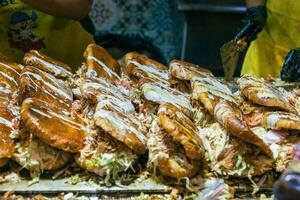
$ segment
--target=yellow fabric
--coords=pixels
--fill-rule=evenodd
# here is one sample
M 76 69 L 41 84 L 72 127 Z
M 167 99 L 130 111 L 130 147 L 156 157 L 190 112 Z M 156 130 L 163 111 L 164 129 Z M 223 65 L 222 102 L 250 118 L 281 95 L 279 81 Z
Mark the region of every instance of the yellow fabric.
M 250 74 L 263 77 L 273 76 L 274 77 L 278 77 L 286 55 L 289 51 L 291 49 L 300 47 L 300 0 L 267 0 L 267 7 L 268 17 L 267 22 L 262 32 L 258 36 L 256 40 L 252 42 L 247 52 L 244 62 L 241 74 L 249 73 Z
M 31 49 L 35 49 L 69 65 L 74 69 L 80 66 L 84 50 L 88 44 L 93 42 L 92 36 L 82 28 L 79 22 L 75 21 L 51 16 L 36 10 L 18 0 L 2 0 L 0 3 L 0 52 L 8 56 L 21 63 L 25 52 L 27 52 Z

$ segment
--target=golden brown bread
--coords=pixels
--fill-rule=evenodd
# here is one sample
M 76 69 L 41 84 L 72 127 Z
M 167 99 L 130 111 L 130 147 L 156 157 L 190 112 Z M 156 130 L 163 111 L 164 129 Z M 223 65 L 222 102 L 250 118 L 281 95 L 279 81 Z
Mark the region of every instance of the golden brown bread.
M 105 107 L 110 110 L 111 107 L 114 107 L 120 110 L 124 113 L 131 113 L 135 112 L 135 109 L 129 98 L 128 94 L 124 92 L 115 86 L 104 80 L 99 78 L 95 81 L 87 81 L 83 82 L 80 86 L 81 91 L 84 97 L 88 99 L 91 103 L 96 104 L 100 107 L 100 105 L 103 109 Z
M 244 141 L 257 146 L 261 148 L 261 150 L 269 156 L 273 155 L 268 145 L 265 144 L 262 139 L 261 139 L 250 130 L 246 122 L 244 121 L 241 110 L 237 106 L 237 104 L 235 99 L 232 95 L 230 90 L 223 84 L 214 78 L 198 78 L 192 80 L 193 96 L 194 100 L 199 100 L 204 106 L 209 113 L 232 135 L 237 137 Z
M 15 143 L 11 137 L 11 135 L 13 132 L 15 130 L 13 120 L 18 116 L 15 116 L 11 110 L 6 106 L 1 105 L 0 108 L 0 159 L 9 158 L 11 158 L 13 154 L 15 147 Z
M 17 99 L 17 94 L 19 87 L 19 80 L 21 69 L 21 67 L 8 58 L 0 54 L 0 131 L 0 160 L 2 161 L 2 165 L 6 163 L 7 158 L 11 158 L 15 149 L 15 143 L 11 136 L 18 127 L 17 126 L 18 117 L 15 111 L 15 106 Z
M 204 154 L 204 147 L 202 142 L 198 135 L 198 130 L 195 124 L 176 107 L 171 104 L 162 104 L 159 109 L 159 121 L 161 126 L 167 133 L 171 135 L 174 141 L 180 144 L 184 147 L 186 156 L 190 158 L 190 159 L 194 159 L 199 160 L 203 158 Z
M 196 77 L 192 79 L 192 84 L 191 82 L 192 88 L 192 98 L 196 100 L 198 100 L 199 99 L 201 94 L 205 93 L 207 94 L 206 96 L 212 100 L 217 101 L 219 100 L 217 99 L 224 99 L 235 104 L 236 104 L 236 100 L 228 86 L 224 84 L 218 80 L 214 77 L 208 77 L 200 78 Z
M 190 103 L 189 96 L 186 94 L 182 93 L 179 91 L 169 87 L 170 86 L 157 82 L 156 83 L 152 82 L 153 83 L 144 83 L 141 87 L 141 89 L 143 93 L 145 99 L 151 102 L 158 103 L 156 104 L 161 104 L 166 103 L 171 104 L 176 107 L 189 116 L 191 115 L 192 109 L 193 109 L 191 104 Z
M 75 116 L 71 116 L 68 110 L 63 109 L 65 108 L 58 107 L 45 101 L 35 98 L 29 98 L 23 101 L 21 109 L 21 119 L 24 124 L 26 129 L 44 142 L 53 147 L 69 152 L 79 152 L 82 148 L 85 135 L 85 129 L 82 120 Z
M 120 67 L 117 61 L 102 47 L 95 44 L 89 44 L 84 52 L 84 56 L 86 63 L 87 70 L 86 74 L 88 78 L 103 78 L 112 83 L 116 83 L 120 81 Z
M 189 81 L 192 80 L 193 77 L 201 77 L 201 78 L 205 77 L 209 77 L 213 76 L 211 71 L 209 69 L 203 68 L 197 65 L 190 63 L 182 61 L 176 60 L 172 60 L 170 64 L 169 71 L 172 76 L 178 79 L 183 80 Z
M 297 112 L 295 108 L 291 105 L 289 101 L 283 93 L 279 90 L 270 84 L 269 83 L 265 83 L 262 79 L 257 78 L 247 74 L 243 76 L 237 81 L 242 94 L 248 99 L 252 102 L 256 104 L 268 107 L 273 107 L 297 114 Z
M 7 163 L 8 161 L 8 159 L 4 158 L 5 159 L 0 159 L 0 168 L 4 167 Z
M 234 136 L 239 138 L 244 141 L 257 146 L 265 153 L 272 158 L 273 154 L 271 150 L 267 144 L 260 138 L 251 131 L 244 120 L 243 119 L 241 111 L 234 105 L 222 100 L 215 106 L 214 111 L 214 116 L 219 123 L 224 126 L 224 127 L 228 132 Z
M 0 54 L 0 81 L 2 85 L 6 85 L 5 86 L 4 88 L 10 90 L 10 91 L 14 91 L 18 89 L 20 73 L 21 73 L 21 67 L 16 63 L 15 63 L 8 58 Z
M 282 130 L 282 129 L 289 130 L 300 130 L 300 118 L 296 115 L 292 113 L 282 112 L 264 112 L 262 118 L 262 126 L 269 129 Z
M 109 110 L 105 108 L 99 107 L 96 111 L 94 118 L 96 125 L 112 136 L 119 141 L 124 143 L 137 154 L 142 154 L 147 151 L 146 140 L 145 133 L 146 135 L 146 129 L 134 114 L 125 114 L 118 110 L 113 107 Z
M 21 100 L 25 100 L 26 98 L 35 97 L 42 99 L 47 102 L 58 105 L 64 107 L 70 108 L 73 100 L 73 96 L 72 91 L 62 80 L 58 79 L 52 75 L 42 71 L 37 68 L 30 66 L 26 66 L 22 71 L 20 79 L 20 86 Z
M 32 50 L 28 53 L 26 53 L 23 59 L 24 65 L 34 66 L 34 67 L 38 68 L 43 71 L 51 74 L 58 78 L 67 78 L 72 76 L 71 68 L 67 65 L 63 63 L 38 52 L 39 51 L 33 50 Z
M 186 177 L 192 177 L 196 174 L 198 170 L 200 165 L 199 160 L 191 160 L 185 155 L 180 151 L 180 147 L 173 142 L 172 137 L 161 129 L 158 121 L 154 121 L 151 126 L 148 137 L 149 137 L 147 144 L 149 151 L 149 156 L 148 167 L 153 170 L 158 169 L 162 175 L 179 179 Z
M 16 72 L 20 74 L 22 69 L 21 70 L 21 66 L 19 65 L 11 59 L 7 57 L 0 53 L 0 61 L 1 65 L 7 65 L 10 67 L 8 68 L 13 68 Z
M 143 78 L 150 78 L 156 81 L 167 83 L 168 83 L 169 79 L 169 77 L 168 68 L 160 63 L 157 62 L 145 56 L 139 54 L 135 52 L 130 52 L 132 53 L 127 53 L 124 57 L 125 62 L 127 69 L 131 75 L 135 76 L 135 77 L 140 79 Z

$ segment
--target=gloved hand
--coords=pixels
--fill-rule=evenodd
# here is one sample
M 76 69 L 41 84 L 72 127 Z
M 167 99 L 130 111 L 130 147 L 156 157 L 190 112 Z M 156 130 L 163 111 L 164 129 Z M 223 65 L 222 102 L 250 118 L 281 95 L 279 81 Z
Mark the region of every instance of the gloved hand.
M 280 77 L 281 75 L 281 80 L 285 81 L 292 82 L 296 81 L 300 79 L 300 48 L 296 48 L 298 49 L 293 49 L 289 52 L 285 58 L 285 61 L 281 70 Z
M 265 6 L 255 6 L 247 9 L 246 16 L 242 21 L 242 25 L 241 25 L 239 30 L 235 38 L 236 41 L 245 37 L 245 41 L 249 44 L 250 44 L 250 42 L 256 39 L 259 32 L 260 33 L 261 32 L 266 22 L 267 18 L 267 14 Z

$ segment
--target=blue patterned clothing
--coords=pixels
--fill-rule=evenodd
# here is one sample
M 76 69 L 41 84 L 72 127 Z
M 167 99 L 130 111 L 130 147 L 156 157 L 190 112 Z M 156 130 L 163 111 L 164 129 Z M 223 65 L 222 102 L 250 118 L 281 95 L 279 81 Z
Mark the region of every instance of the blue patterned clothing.
M 177 4 L 175 0 L 94 0 L 93 4 L 93 8 L 90 15 L 96 30 L 95 35 L 95 41 L 105 47 L 118 45 L 120 47 L 124 46 L 136 48 L 148 48 L 152 52 L 157 52 L 155 56 L 160 57 L 160 61 L 165 63 L 175 58 L 180 58 L 183 41 L 184 20 L 182 15 L 177 11 Z

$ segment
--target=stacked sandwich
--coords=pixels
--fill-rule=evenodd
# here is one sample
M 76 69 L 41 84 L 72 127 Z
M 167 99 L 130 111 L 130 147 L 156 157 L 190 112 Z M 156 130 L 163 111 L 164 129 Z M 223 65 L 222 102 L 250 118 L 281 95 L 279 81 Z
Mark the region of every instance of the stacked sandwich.
M 92 44 L 86 48 L 83 56 L 85 61 L 74 75 L 71 71 L 71 67 L 33 50 L 25 55 L 23 65 L 19 65 L 4 57 L 0 56 L 0 123 L 1 127 L 0 154 L 1 165 L 5 165 L 7 159 L 12 159 L 31 172 L 33 177 L 37 177 L 45 171 L 60 169 L 68 163 L 76 163 L 79 167 L 104 179 L 106 184 L 115 182 L 129 174 L 137 174 L 144 170 L 147 170 L 157 176 L 168 177 L 175 181 L 196 176 L 198 174 L 227 178 L 256 176 L 275 171 L 281 172 L 291 159 L 294 146 L 299 141 L 300 119 L 298 110 L 299 98 L 296 94 L 274 86 L 272 82 L 245 75 L 238 80 L 239 91 L 233 94 L 229 87 L 218 79 L 208 70 L 193 64 L 176 60 L 172 61 L 168 67 L 140 54 L 132 52 L 125 55 L 122 63 L 118 63 L 103 47 Z M 139 169 L 140 157 L 148 158 L 146 169 Z

